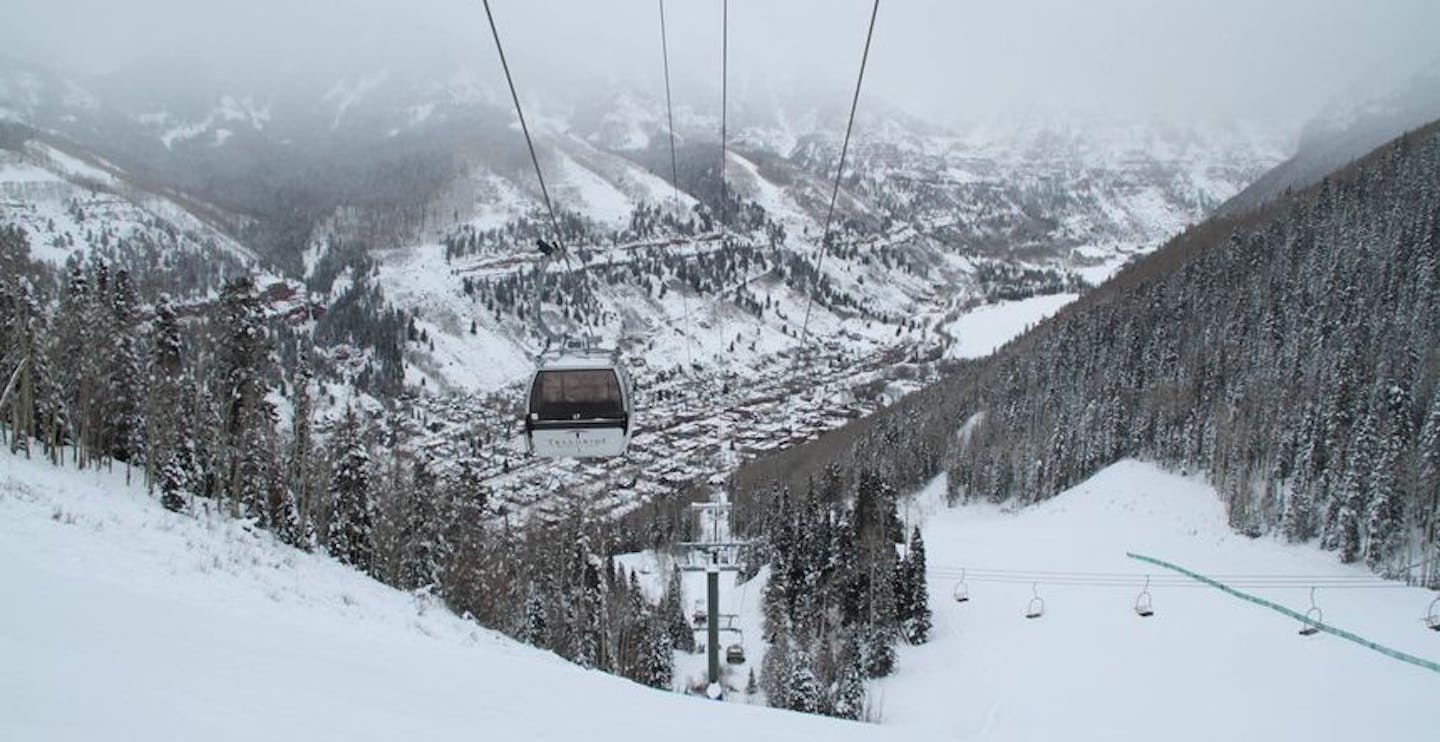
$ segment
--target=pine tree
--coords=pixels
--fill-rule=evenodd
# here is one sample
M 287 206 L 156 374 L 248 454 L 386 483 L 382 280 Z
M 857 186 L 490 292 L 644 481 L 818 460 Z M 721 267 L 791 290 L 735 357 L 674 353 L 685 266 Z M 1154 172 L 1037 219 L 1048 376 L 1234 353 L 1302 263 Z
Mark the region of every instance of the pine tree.
M 785 708 L 806 713 L 816 713 L 822 710 L 825 695 L 813 668 L 813 660 L 809 652 L 798 643 L 792 645 L 788 664 L 789 670 L 785 693 L 786 703 Z
M 106 354 L 105 400 L 107 408 L 107 430 L 106 437 L 109 442 L 109 456 L 127 463 L 127 477 L 130 465 L 136 461 L 145 444 L 143 416 L 141 402 L 143 398 L 140 350 L 135 330 L 138 323 L 137 298 L 128 271 L 120 270 L 115 273 L 109 298 L 110 312 L 106 325 L 110 346 Z
M 538 647 L 546 648 L 549 644 L 549 638 L 547 608 L 543 599 L 534 582 L 529 582 L 526 600 L 524 622 L 518 639 Z
M 90 302 L 90 281 L 78 261 L 73 260 L 68 264 L 66 284 L 56 316 L 51 357 L 57 360 L 56 369 L 57 383 L 63 394 L 63 416 L 65 423 L 59 435 L 72 441 L 76 464 L 83 468 L 89 464 L 93 439 L 91 410 L 96 393 L 97 370 L 95 364 L 100 354 L 93 352 L 94 328 L 88 317 Z
M 147 445 L 146 454 L 146 479 L 152 481 L 161 476 L 161 468 L 170 468 L 168 478 L 172 495 L 188 488 L 188 481 L 179 464 L 175 450 L 185 434 L 181 427 L 183 352 L 178 318 L 168 295 L 163 294 L 156 300 L 150 332 L 150 351 L 146 403 Z M 173 510 L 184 503 L 172 501 L 165 505 Z
M 912 532 L 908 554 L 904 564 L 907 575 L 904 586 L 910 591 L 907 599 L 908 615 L 904 615 L 902 627 L 906 640 L 912 644 L 921 644 L 928 640 L 932 624 L 931 610 L 928 604 L 928 589 L 926 577 L 926 561 L 925 548 L 920 531 L 917 526 Z
M 1369 487 L 1370 496 L 1365 516 L 1365 562 L 1372 569 L 1378 569 L 1388 564 L 1399 548 L 1403 537 L 1402 526 L 1403 519 L 1400 509 L 1405 494 L 1398 490 L 1396 473 L 1400 443 L 1397 439 L 1389 438 L 1381 444 L 1379 456 L 1371 472 Z
M 1339 493 L 1339 506 L 1327 546 L 1338 551 L 1342 562 L 1349 563 L 1356 561 L 1362 550 L 1362 519 L 1366 509 L 1367 489 L 1371 459 L 1370 451 L 1373 439 L 1370 433 L 1370 425 L 1368 415 L 1357 432 L 1351 447 L 1350 456 Z
M 791 645 L 788 631 L 782 628 L 776 633 L 770 643 L 761 662 L 760 685 L 766 696 L 767 705 L 777 708 L 790 708 L 789 694 L 789 682 L 791 671 Z
M 291 385 L 293 390 L 292 441 L 286 471 L 287 485 L 295 495 L 298 520 L 298 539 L 302 548 L 309 549 L 315 545 L 317 537 L 315 526 L 316 508 L 312 457 L 313 453 L 313 412 L 314 402 L 310 387 L 313 380 L 309 353 L 303 349 L 299 352 Z
M 870 624 L 865 630 L 862 657 L 863 668 L 866 676 L 872 678 L 884 677 L 893 672 L 895 664 L 894 633 L 892 629 L 880 624 Z
M 432 470 L 433 466 L 427 457 L 421 457 L 414 465 L 406 492 L 400 541 L 401 555 L 399 582 L 403 589 L 411 590 L 437 583 L 440 569 L 439 558 L 440 547 L 439 536 L 440 525 L 437 504 L 439 496 L 437 479 Z
M 262 308 L 251 277 L 247 274 L 227 283 L 221 294 L 212 329 L 216 368 L 212 384 L 215 399 L 219 402 L 222 426 L 216 453 L 223 477 L 222 489 L 230 502 L 233 515 L 261 513 L 267 473 L 262 464 L 262 451 L 265 446 L 265 434 L 256 429 L 261 426 L 273 426 L 272 412 L 265 400 L 266 388 L 264 373 L 269 364 L 269 344 L 262 321 Z
M 660 616 L 667 628 L 672 646 L 677 650 L 691 653 L 695 651 L 694 631 L 683 609 L 683 598 L 679 568 L 672 568 L 661 603 Z
M 640 681 L 648 686 L 661 689 L 669 689 L 673 679 L 673 665 L 670 635 L 666 624 L 658 615 L 650 614 L 644 618 L 644 639 L 639 658 L 639 667 Z
M 862 669 L 858 651 L 851 651 L 849 657 L 842 659 L 838 677 L 833 685 L 829 705 L 832 715 L 846 719 L 859 720 L 863 717 L 865 702 L 865 689 Z
M 368 573 L 374 569 L 374 513 L 370 493 L 372 479 L 371 459 L 361 433 L 359 420 L 352 409 L 348 409 L 331 445 L 339 454 L 332 473 L 329 489 L 331 518 L 329 523 L 327 546 L 330 553 L 344 563 Z

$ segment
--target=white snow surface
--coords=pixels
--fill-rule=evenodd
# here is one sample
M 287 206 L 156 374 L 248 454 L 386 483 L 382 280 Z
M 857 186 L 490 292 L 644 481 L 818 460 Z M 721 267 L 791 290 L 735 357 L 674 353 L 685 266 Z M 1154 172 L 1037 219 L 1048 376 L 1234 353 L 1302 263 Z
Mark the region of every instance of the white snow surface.
M 897 673 L 870 688 L 883 695 L 882 725 L 921 738 L 1008 740 L 1333 740 L 1433 738 L 1435 699 L 1440 691 L 1440 675 L 1395 660 L 1329 634 L 1300 637 L 1294 620 L 1211 588 L 1151 587 L 1156 615 L 1142 620 L 1132 611 L 1143 577 L 1132 587 L 1037 585 L 1047 612 L 1037 620 L 1023 618 L 1032 585 L 968 581 L 970 602 L 954 602 L 955 568 L 1169 575 L 1162 569 L 1126 558 L 1126 550 L 1148 555 L 1206 574 L 1335 575 L 1368 576 L 1363 567 L 1339 565 L 1333 553 L 1265 538 L 1252 539 L 1229 530 L 1216 492 L 1201 480 L 1171 474 L 1144 462 L 1121 461 L 1052 500 L 1016 511 L 986 504 L 945 509 L 943 476 L 923 491 L 907 509 L 912 522 L 923 524 L 935 631 L 928 645 L 901 648 Z M 1436 636 L 1419 621 L 1434 593 L 1398 585 L 1393 589 L 1321 589 L 1316 593 L 1327 623 L 1421 658 L 1440 660 Z M 1309 605 L 1308 588 L 1246 589 L 1303 613 Z
M 979 307 L 963 315 L 944 329 L 953 341 L 947 352 L 947 358 L 968 359 L 985 357 L 1024 332 L 1037 322 L 1052 315 L 1065 305 L 1078 298 L 1078 294 L 1061 294 L 1038 296 L 1016 301 L 1005 301 Z
M 0 740 L 434 739 L 475 737 L 487 739 L 673 741 L 683 728 L 686 740 L 877 739 L 886 733 L 882 728 L 651 690 L 597 671 L 587 671 L 456 617 L 431 601 L 381 586 L 327 558 L 290 549 L 221 515 L 182 516 L 165 511 L 139 487 L 125 486 L 123 472 L 79 472 L 0 453 L 0 588 L 8 597 L 0 618 Z
M 0 739 L 427 739 L 482 732 L 487 738 L 671 740 L 683 729 L 685 739 L 828 739 L 1143 740 L 1427 738 L 1439 677 L 1329 635 L 1299 637 L 1293 620 L 1208 588 L 1154 587 L 1155 617 L 1141 620 L 1131 611 L 1137 587 L 1038 585 L 1048 610 L 1040 620 L 1021 617 L 1032 586 L 970 580 L 970 602 L 951 600 L 954 568 L 1159 574 L 1123 554 L 1131 549 L 1211 574 L 1366 575 L 1309 546 L 1241 536 L 1227 528 L 1219 499 L 1209 485 L 1135 461 L 1121 461 L 1053 500 L 1018 510 L 991 505 L 943 506 L 941 477 L 907 503 L 903 514 L 926 534 L 935 630 L 928 645 L 901 648 L 897 674 L 871 684 L 869 703 L 880 725 L 856 724 L 660 692 L 575 666 L 456 617 L 429 599 L 384 587 L 322 556 L 298 552 L 221 515 L 182 516 L 166 512 L 118 470 L 77 472 L 6 453 L 0 457 L 0 586 L 13 602 L 0 615 Z M 1417 620 L 1433 594 L 1417 588 L 1320 590 L 1326 622 L 1420 657 L 1439 659 L 1434 636 Z M 747 585 L 735 587 L 726 573 L 725 610 L 738 612 L 752 666 L 758 666 L 762 572 Z M 625 558 L 656 598 L 664 572 L 649 554 Z M 1305 588 L 1250 590 L 1301 611 L 1309 604 Z M 677 683 L 693 680 L 702 656 L 679 662 Z M 701 572 L 686 580 L 687 610 L 698 593 Z

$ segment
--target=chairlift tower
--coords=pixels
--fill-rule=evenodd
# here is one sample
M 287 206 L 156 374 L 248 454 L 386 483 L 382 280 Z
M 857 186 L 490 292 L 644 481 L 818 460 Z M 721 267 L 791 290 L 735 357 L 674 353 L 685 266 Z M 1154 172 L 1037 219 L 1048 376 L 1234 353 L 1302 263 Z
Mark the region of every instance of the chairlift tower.
M 719 576 L 721 572 L 738 572 L 742 570 L 741 555 L 747 542 L 734 539 L 731 534 L 730 525 L 731 506 L 723 491 L 716 491 L 713 501 L 691 504 L 690 509 L 696 520 L 697 540 L 679 543 L 685 551 L 684 571 L 706 571 L 707 598 L 706 619 L 707 685 L 713 689 L 719 687 L 721 661 L 719 636 L 721 619 L 719 604 Z M 727 617 L 732 626 L 737 617 L 730 613 Z

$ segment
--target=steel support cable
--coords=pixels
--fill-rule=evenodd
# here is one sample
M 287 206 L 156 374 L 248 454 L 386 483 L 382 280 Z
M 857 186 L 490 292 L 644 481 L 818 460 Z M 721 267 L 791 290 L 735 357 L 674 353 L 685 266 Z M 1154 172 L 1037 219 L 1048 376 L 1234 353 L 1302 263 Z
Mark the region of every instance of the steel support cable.
M 726 221 L 728 192 L 727 172 L 728 150 L 727 134 L 728 112 L 728 0 L 722 0 L 722 85 L 720 145 L 721 149 L 720 170 L 720 200 L 718 213 L 720 236 L 720 251 L 723 258 L 728 247 L 728 229 Z M 721 349 L 725 347 L 728 325 L 725 318 L 725 306 L 718 306 L 721 337 Z M 720 288 L 717 296 L 723 303 L 724 289 Z
M 522 131 L 552 227 L 555 241 L 555 251 L 569 264 L 568 258 L 559 224 L 543 175 L 513 79 L 493 15 L 489 0 L 482 0 L 487 19 Z M 541 299 L 545 269 L 551 259 L 550 253 L 542 250 L 543 256 L 536 266 L 532 313 L 533 320 L 540 329 L 547 349 L 555 337 L 543 319 Z
M 523 111 L 503 48 L 488 0 L 482 0 L 492 34 L 522 130 L 552 226 L 557 246 L 562 256 L 565 252 L 564 241 L 548 191 Z
M 815 291 L 818 286 L 838 195 L 838 191 L 842 178 L 862 84 L 880 0 L 874 0 L 858 75 L 835 178 L 822 232 L 821 240 L 817 249 L 818 253 L 801 331 L 800 350 L 803 355 L 808 341 L 808 325 L 814 300 Z
M 668 62 L 668 36 L 666 28 L 664 0 L 658 0 L 662 50 L 669 145 L 672 175 L 672 197 L 678 223 L 680 208 L 678 181 L 678 168 L 675 145 L 670 72 Z M 681 295 L 685 321 L 687 364 L 687 373 L 693 371 L 694 364 L 693 355 L 693 334 L 690 309 L 687 292 L 682 286 Z

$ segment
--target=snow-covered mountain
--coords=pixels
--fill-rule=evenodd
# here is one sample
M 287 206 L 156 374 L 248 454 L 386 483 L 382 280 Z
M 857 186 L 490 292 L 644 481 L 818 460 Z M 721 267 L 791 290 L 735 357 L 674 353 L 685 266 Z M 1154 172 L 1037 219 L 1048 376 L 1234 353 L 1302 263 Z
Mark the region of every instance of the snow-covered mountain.
M 573 337 L 584 333 L 618 349 L 636 376 L 643 422 L 633 455 L 615 469 L 514 466 L 515 391 L 543 343 L 531 315 L 536 237 L 549 236 L 538 186 L 501 83 L 463 65 L 391 65 L 334 76 L 299 70 L 285 86 L 190 67 L 134 68 L 84 82 L 8 62 L 0 70 L 0 107 L 17 126 L 15 152 L 41 138 L 105 161 L 153 187 L 236 216 L 225 230 L 268 270 L 306 284 L 298 301 L 330 308 L 316 332 L 333 372 L 352 379 L 378 367 L 394 394 L 400 385 L 445 397 L 417 402 L 442 423 L 434 445 L 450 447 L 479 420 L 486 420 L 486 473 L 520 510 L 539 503 L 557 476 L 579 491 L 606 492 L 623 510 L 657 493 L 705 481 L 745 458 L 802 440 L 868 413 L 937 377 L 943 358 L 963 355 L 958 319 L 980 304 L 1081 290 L 1200 218 L 1284 156 L 1276 137 L 1240 126 L 1060 120 L 944 129 L 863 98 L 827 250 L 819 250 L 846 114 L 843 105 L 756 87 L 733 101 L 722 192 L 718 110 L 682 105 L 675 110 L 678 180 L 672 185 L 663 91 L 601 86 L 567 97 L 537 89 L 524 98 L 542 169 L 559 214 L 572 260 L 550 266 L 542 298 L 547 324 Z
M 530 232 L 506 234 L 438 271 L 439 246 L 538 216 L 540 193 L 497 81 L 465 66 L 387 66 L 334 78 L 300 74 L 283 86 L 214 73 L 202 65 L 140 64 L 83 84 L 13 60 L 0 60 L 0 109 L 3 115 L 105 159 L 160 187 L 244 216 L 229 232 L 269 263 L 327 293 L 345 264 L 359 255 L 380 263 L 375 281 L 399 308 L 433 324 L 445 338 L 433 359 L 418 352 L 408 378 L 444 389 L 492 390 L 512 377 L 457 367 L 468 353 L 526 356 L 535 347 L 518 320 L 494 326 L 463 291 L 465 278 L 523 271 L 534 262 Z M 1208 212 L 1284 156 L 1275 137 L 1243 128 L 1077 121 L 980 126 L 949 132 L 868 101 L 863 105 L 836 221 L 840 234 L 824 268 L 832 295 L 819 297 L 820 310 L 859 309 L 872 320 L 948 313 L 952 305 L 1064 289 L 1066 282 L 1095 281 Z M 555 204 L 578 219 L 577 246 L 596 251 L 622 246 L 629 253 L 702 232 L 714 237 L 722 208 L 738 244 L 766 251 L 756 290 L 774 294 L 779 265 L 814 262 L 838 152 L 842 109 L 761 88 L 731 105 L 731 152 L 724 170 L 733 202 L 720 205 L 719 112 L 682 106 L 675 111 L 679 183 L 672 189 L 662 92 L 609 87 L 569 96 L 530 95 L 532 125 Z M 707 349 L 700 360 L 729 349 L 735 335 L 720 331 L 716 291 L 755 279 L 722 265 L 710 283 L 691 282 L 698 321 L 680 307 L 610 312 L 597 331 L 609 337 L 682 335 Z M 784 321 L 750 321 L 726 298 L 739 335 L 794 334 L 794 304 L 809 303 L 809 278 L 790 271 Z M 613 306 L 676 277 L 635 275 L 603 297 Z M 694 223 L 697 204 L 709 213 L 687 236 L 646 209 Z M 841 329 L 832 312 L 807 329 L 826 339 Z
M 66 141 L 12 125 L 3 132 L 7 140 L 0 148 L 0 222 L 21 227 L 30 236 L 31 258 L 59 269 L 75 254 L 102 256 L 112 264 L 129 271 L 141 286 L 167 290 L 182 286 L 190 289 L 217 286 L 226 275 L 256 268 L 259 257 L 231 234 L 243 232 L 245 219 L 162 186 L 144 183 L 119 167 Z
M 1440 117 L 1440 58 L 1414 76 L 1401 82 L 1358 85 L 1336 100 L 1305 126 L 1300 135 L 1296 153 L 1248 186 L 1221 207 L 1220 213 L 1231 214 L 1245 211 L 1272 201 L 1287 191 L 1302 189 L 1404 132 L 1418 128 Z
M 1252 735 L 1336 739 L 1368 735 L 1423 737 L 1434 680 L 1431 673 L 1330 635 L 1297 637 L 1293 620 L 1182 578 L 1153 574 L 1154 617 L 1138 619 L 1130 609 L 1146 572 L 1123 555 L 1127 548 L 1157 555 L 1205 572 L 1266 576 L 1266 586 L 1245 588 L 1296 610 L 1306 608 L 1308 587 L 1278 580 L 1284 574 L 1325 581 L 1316 594 L 1328 623 L 1411 655 L 1435 658 L 1420 616 L 1430 593 L 1379 582 L 1358 568 L 1338 568 L 1314 548 L 1251 539 L 1229 532 L 1213 489 L 1135 461 L 1122 461 L 1048 503 L 1015 513 L 988 504 L 945 509 L 940 479 L 908 502 L 907 511 L 931 544 L 928 580 L 936 627 L 930 644 L 903 648 L 899 673 L 868 685 L 869 725 L 763 708 L 739 691 L 722 704 L 655 690 L 571 664 L 459 618 L 425 594 L 389 589 L 325 557 L 282 546 L 270 534 L 212 512 L 188 516 L 168 512 L 119 471 L 73 471 L 5 452 L 0 457 L 0 585 L 14 608 L 0 613 L 0 638 L 8 671 L 0 675 L 0 736 L 10 739 L 337 737 L 364 740 L 482 733 L 492 738 L 634 740 L 948 739 L 959 733 L 1000 740 L 1060 737 L 1201 740 Z M 758 633 L 766 570 L 746 583 L 725 582 L 721 600 L 740 617 L 752 666 L 759 666 L 766 648 Z M 649 552 L 622 558 L 656 597 L 668 557 Z M 704 654 L 676 653 L 677 685 L 699 674 Z M 1022 618 L 1033 588 L 1047 600 L 1043 618 Z M 968 579 L 971 600 L 957 604 L 950 595 L 960 579 Z M 699 597 L 699 579 L 686 585 L 686 606 Z M 1363 704 L 1352 696 L 1357 685 L 1368 689 Z M 1063 566 L 1069 578 L 1041 576 Z

